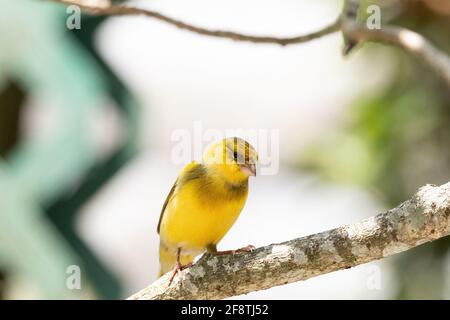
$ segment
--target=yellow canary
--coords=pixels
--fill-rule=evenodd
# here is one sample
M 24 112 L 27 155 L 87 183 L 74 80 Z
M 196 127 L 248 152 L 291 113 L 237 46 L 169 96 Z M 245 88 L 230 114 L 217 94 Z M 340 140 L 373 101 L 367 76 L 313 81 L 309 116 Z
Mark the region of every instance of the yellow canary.
M 157 230 L 160 235 L 160 245 L 159 249 L 160 271 L 159 276 L 173 269 L 172 280 L 176 272 L 191 264 L 196 256 L 206 251 L 213 253 L 219 253 L 216 246 L 232 226 L 238 217 L 246 201 L 248 193 L 248 182 L 249 176 L 255 176 L 258 156 L 254 148 L 245 140 L 238 138 L 227 138 L 214 144 L 204 153 L 202 163 L 192 162 L 184 167 L 166 199 L 161 212 Z M 251 246 L 240 249 L 238 250 L 248 250 Z

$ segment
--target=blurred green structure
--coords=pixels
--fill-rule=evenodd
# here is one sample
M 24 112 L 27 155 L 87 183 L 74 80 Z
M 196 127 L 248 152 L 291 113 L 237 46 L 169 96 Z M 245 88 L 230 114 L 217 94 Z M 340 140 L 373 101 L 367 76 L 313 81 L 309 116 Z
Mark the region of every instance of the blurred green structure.
M 407 199 L 420 187 L 428 183 L 441 184 L 450 181 L 450 92 L 443 82 L 425 66 L 397 49 L 391 49 L 396 68 L 390 80 L 381 92 L 369 97 L 362 97 L 348 110 L 342 130 L 326 137 L 322 137 L 302 155 L 300 162 L 302 168 L 315 171 L 326 179 L 363 186 L 372 192 L 389 207 L 395 206 Z M 449 298 L 449 293 L 445 291 L 445 284 L 450 278 L 446 268 L 450 245 L 450 240 L 445 238 L 438 241 L 419 247 L 395 258 L 397 296 L 392 298 L 411 299 L 436 299 Z M 408 27 L 421 33 L 440 48 L 450 53 L 450 2 L 447 8 L 448 15 L 439 9 L 435 11 L 420 2 L 408 2 L 402 13 L 393 23 Z M 372 46 L 365 51 L 367 58 L 377 62 L 379 47 Z
M 2 46 L 0 53 L 0 265 L 1 278 L 0 285 L 9 279 L 31 282 L 41 298 L 80 298 L 88 295 L 103 298 L 121 298 L 120 282 L 83 242 L 74 228 L 75 221 L 82 205 L 132 157 L 136 149 L 137 123 L 136 119 L 137 105 L 128 89 L 111 70 L 94 49 L 93 38 L 94 31 L 104 19 L 83 17 L 81 29 L 71 31 L 66 28 L 66 14 L 64 6 L 37 1 L 19 0 L 14 1 L 0 0 L 0 42 Z M 99 156 L 87 126 L 94 109 L 104 105 L 104 101 L 111 101 L 121 116 L 125 133 L 120 145 L 105 158 Z M 26 140 L 21 139 L 19 126 L 25 102 L 32 100 L 45 101 L 58 108 L 57 129 L 48 137 L 32 137 Z M 79 265 L 82 271 L 82 290 L 69 290 L 66 285 L 67 275 L 66 270 L 69 265 Z

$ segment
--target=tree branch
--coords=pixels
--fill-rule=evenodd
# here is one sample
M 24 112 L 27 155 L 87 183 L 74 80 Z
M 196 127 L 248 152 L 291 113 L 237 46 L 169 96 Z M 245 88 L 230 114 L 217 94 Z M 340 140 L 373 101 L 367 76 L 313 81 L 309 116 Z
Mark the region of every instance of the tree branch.
M 307 34 L 290 37 L 259 36 L 246 34 L 224 30 L 212 30 L 196 26 L 151 10 L 123 5 L 117 5 L 111 4 L 109 0 L 51 0 L 68 5 L 76 5 L 88 13 L 95 15 L 120 16 L 131 15 L 142 15 L 162 21 L 178 28 L 202 35 L 214 37 L 226 38 L 232 40 L 256 43 L 277 44 L 283 46 L 307 42 L 330 34 L 335 32 L 342 31 L 343 35 L 354 42 L 367 41 L 379 42 L 396 46 L 410 53 L 426 64 L 443 79 L 450 91 L 450 57 L 436 47 L 421 35 L 407 29 L 398 27 L 385 26 L 381 29 L 376 29 L 370 30 L 363 24 L 350 19 L 347 15 L 343 14 L 331 24 L 317 31 Z
M 259 248 L 249 253 L 224 256 L 214 256 L 206 254 L 192 267 L 184 271 L 184 280 L 175 280 L 170 287 L 168 281 L 169 274 L 166 274 L 148 287 L 130 297 L 131 300 L 144 299 L 220 299 L 308 279 L 316 276 L 358 265 L 393 255 L 415 247 L 421 244 L 447 236 L 450 232 L 450 182 L 441 186 L 427 185 L 421 188 L 412 198 L 393 209 L 356 223 L 305 237 Z
M 415 32 L 405 28 L 390 26 L 383 26 L 382 29 L 374 29 L 370 30 L 361 24 L 351 23 L 343 23 L 342 28 L 343 32 L 354 40 L 377 42 L 396 46 L 411 54 L 428 66 L 438 75 L 443 79 L 450 90 L 450 58 L 445 52 L 441 51 L 437 48 L 423 36 Z
M 250 35 L 224 30 L 212 30 L 196 26 L 173 18 L 152 10 L 122 5 L 111 5 L 108 1 L 98 0 L 52 0 L 54 1 L 69 5 L 76 5 L 88 13 L 95 15 L 120 16 L 129 15 L 141 15 L 156 19 L 174 26 L 178 28 L 202 35 L 229 39 L 237 41 L 242 41 L 256 43 L 267 43 L 276 44 L 284 46 L 289 44 L 293 44 L 307 42 L 335 32 L 340 29 L 340 20 L 338 19 L 328 26 L 314 32 L 302 35 L 290 37 L 282 37 L 262 36 Z

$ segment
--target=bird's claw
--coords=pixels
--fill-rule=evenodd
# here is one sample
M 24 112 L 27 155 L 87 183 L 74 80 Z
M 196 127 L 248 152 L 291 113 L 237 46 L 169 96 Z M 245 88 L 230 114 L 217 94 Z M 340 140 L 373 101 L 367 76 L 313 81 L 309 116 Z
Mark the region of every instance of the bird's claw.
M 173 270 L 170 278 L 169 279 L 169 286 L 171 285 L 176 275 L 178 274 L 180 282 L 184 280 L 184 275 L 182 271 L 192 266 L 192 263 L 189 263 L 185 265 L 180 264 L 182 263 L 177 262 Z

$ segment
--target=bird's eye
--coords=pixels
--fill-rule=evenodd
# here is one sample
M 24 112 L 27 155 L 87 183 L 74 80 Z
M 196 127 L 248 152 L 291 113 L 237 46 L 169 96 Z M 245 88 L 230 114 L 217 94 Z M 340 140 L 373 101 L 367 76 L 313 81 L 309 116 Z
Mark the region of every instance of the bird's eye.
M 237 161 L 238 155 L 237 151 L 234 151 L 233 156 L 234 160 Z

